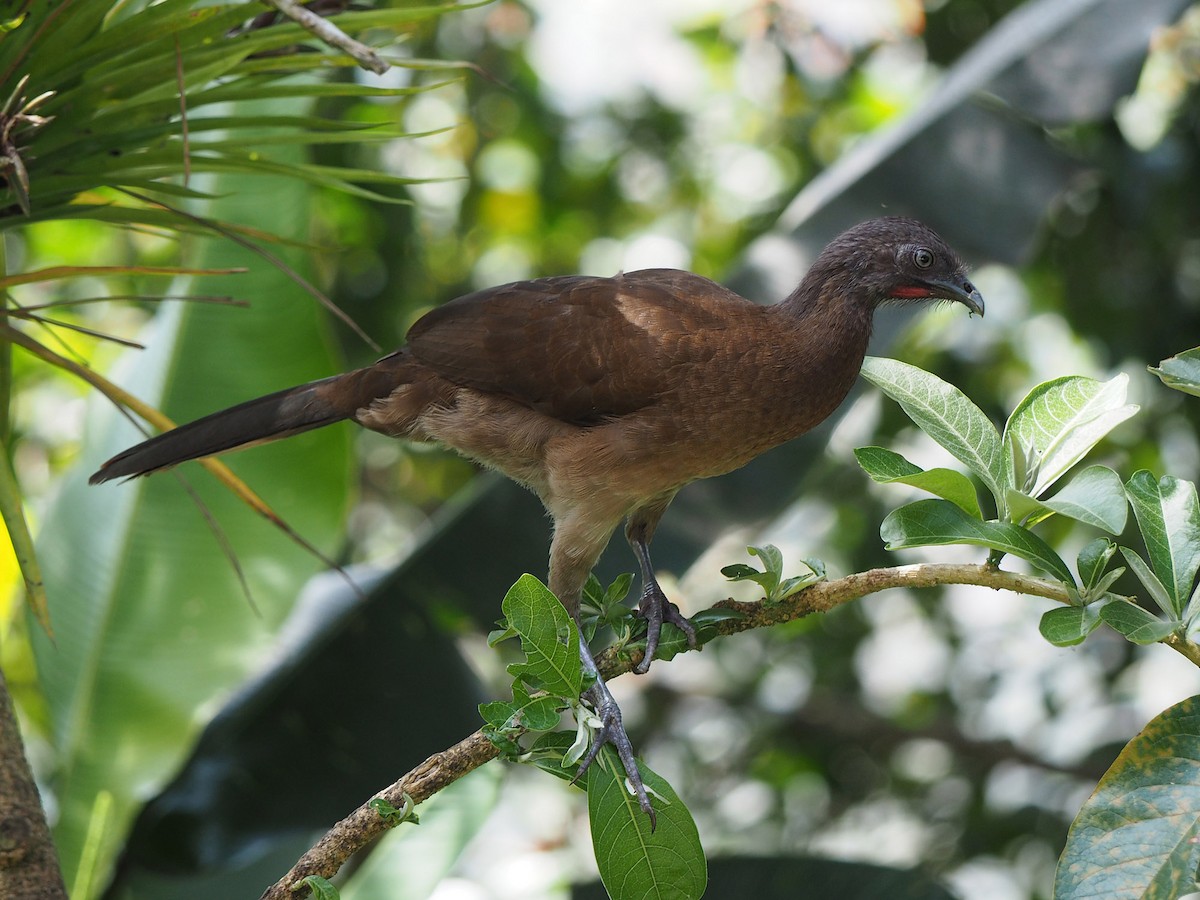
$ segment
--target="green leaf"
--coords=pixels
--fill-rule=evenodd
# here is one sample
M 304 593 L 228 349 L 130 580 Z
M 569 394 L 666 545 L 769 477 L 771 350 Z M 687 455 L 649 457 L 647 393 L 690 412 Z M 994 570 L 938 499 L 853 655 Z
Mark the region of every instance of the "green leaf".
M 586 745 L 592 732 L 585 728 L 575 732 L 557 731 L 542 733 L 535 738 L 523 755 L 522 760 L 529 762 L 539 769 L 582 788 L 587 786 L 574 781 L 578 773 L 576 764 L 567 761 L 566 757 L 574 751 L 581 730 L 586 736 L 581 741 Z
M 1159 642 L 1177 630 L 1178 624 L 1158 618 L 1148 611 L 1133 603 L 1121 599 L 1104 605 L 1100 612 L 1100 616 L 1108 625 L 1135 644 L 1149 644 Z
M 650 821 L 625 786 L 626 776 L 614 750 L 607 745 L 587 772 L 588 810 L 595 856 L 602 880 L 611 900 L 696 900 L 703 896 L 707 883 L 706 862 L 696 826 L 688 810 L 667 782 L 639 761 L 639 769 L 657 815 L 657 827 L 651 832 Z
M 1055 496 L 1042 502 L 1049 510 L 1118 535 L 1124 530 L 1128 515 L 1128 504 L 1120 478 L 1113 469 L 1101 465 L 1094 465 L 1083 469 Z
M 514 703 L 503 701 L 491 701 L 478 705 L 479 713 L 486 723 L 496 728 L 503 728 L 513 716 L 516 708 Z
M 1116 544 L 1104 537 L 1099 537 L 1088 543 L 1080 552 L 1077 558 L 1077 567 L 1084 590 L 1088 590 L 1097 584 L 1117 550 Z
M 774 545 L 768 544 L 762 547 L 751 546 L 746 549 L 751 556 L 756 556 L 762 561 L 765 572 L 773 577 L 776 587 L 782 577 L 783 569 L 783 561 L 782 552 Z
M 1134 414 L 1139 407 L 1125 404 L 1129 376 L 1121 374 L 1104 383 L 1080 376 L 1066 376 L 1036 386 L 1018 405 L 1009 418 L 1004 436 L 1006 446 L 1019 445 L 1021 450 L 1036 461 L 1031 484 L 1024 484 L 1017 471 L 1012 470 L 1012 486 L 1034 497 L 1038 497 L 1086 454 L 1114 427 Z M 1011 457 L 1008 465 L 1015 466 Z
M 966 544 L 985 547 L 1013 554 L 1027 560 L 1067 585 L 1074 586 L 1075 582 L 1070 570 L 1054 550 L 1039 537 L 1026 529 L 1012 523 L 980 520 L 974 518 L 949 501 L 933 499 L 914 502 L 890 513 L 881 525 L 880 534 L 889 550 L 923 546 Z
M 814 584 L 824 581 L 827 577 L 825 563 L 821 560 L 813 558 L 807 558 L 800 561 L 809 571 L 803 574 L 786 578 L 780 583 L 775 600 L 781 601 Z
M 1161 361 L 1159 367 L 1148 367 L 1149 371 L 1158 376 L 1166 386 L 1176 389 L 1195 396 L 1200 396 L 1200 346 Z
M 633 573 L 621 573 L 605 590 L 602 599 L 604 607 L 622 603 L 628 595 L 634 578 Z
M 771 600 L 777 593 L 782 575 L 782 554 L 774 545 L 768 545 L 764 547 L 747 546 L 748 553 L 761 559 L 764 567 L 761 571 L 743 563 L 732 564 L 721 569 L 721 573 L 731 581 L 752 581 L 760 585 L 766 599 Z
M 508 591 L 502 603 L 503 613 L 511 627 L 517 631 L 528 662 L 509 665 L 509 673 L 558 696 L 576 698 L 580 694 L 582 677 L 578 631 L 570 615 L 553 594 L 534 576 L 525 573 Z
M 900 405 L 911 419 L 928 435 L 962 462 L 988 486 L 999 503 L 1003 503 L 1004 490 L 1008 485 L 1000 435 L 986 415 L 957 388 L 930 373 L 899 361 L 868 356 L 864 361 L 862 375 Z
M 1124 530 L 1128 513 L 1128 504 L 1121 478 L 1109 467 L 1096 465 L 1086 468 L 1080 472 L 1053 498 L 1038 500 L 1024 493 L 1013 490 L 1007 492 L 1008 508 L 1013 520 L 1019 520 L 1031 515 L 1033 520 L 1040 521 L 1050 514 L 1057 513 L 1117 535 Z
M 520 682 L 514 682 L 514 700 L 520 704 L 515 712 L 513 724 L 531 731 L 549 731 L 558 725 L 561 711 L 566 706 L 559 697 L 544 694 L 533 696 L 521 689 Z
M 314 900 L 339 900 L 340 895 L 336 887 L 326 879 L 317 875 L 307 875 L 299 883 L 309 889 Z
M 721 568 L 721 573 L 729 580 L 733 581 L 752 580 L 761 583 L 765 575 L 769 574 L 761 571 L 748 564 L 742 563 L 734 563 Z
M 1093 605 L 1060 607 L 1049 610 L 1043 614 L 1039 623 L 1039 631 L 1046 640 L 1057 646 L 1072 646 L 1080 643 L 1102 622 L 1099 604 Z
M 525 731 L 548 731 L 558 726 L 561 711 L 566 706 L 559 697 L 542 693 L 532 696 L 519 679 L 513 682 L 513 702 L 495 701 L 479 705 L 479 712 L 499 740 L 498 746 L 507 747 L 508 741 Z
M 35 617 L 38 623 L 48 636 L 53 636 L 44 582 L 24 512 L 24 506 L 18 485 L 9 463 L 7 448 L 0 443 L 0 498 L 0 513 L 23 579 L 26 604 Z
M 629 592 L 633 579 L 632 573 L 622 573 L 610 584 L 606 587 L 590 572 L 583 590 L 581 606 L 582 620 L 585 640 L 590 642 L 601 627 L 609 627 L 618 633 L 624 633 L 637 626 L 633 611 L 626 606 L 624 602 Z
M 727 565 L 720 570 L 730 581 L 755 581 L 763 589 L 765 602 L 776 603 L 809 586 L 824 580 L 826 576 L 825 564 L 819 559 L 800 560 L 808 571 L 796 576 L 782 579 L 783 563 L 782 553 L 773 545 L 768 544 L 762 547 L 751 546 L 746 549 L 751 556 L 758 556 L 763 562 L 765 570 L 761 571 L 742 563 Z M 657 656 L 670 659 L 661 648 Z M 677 636 L 683 638 L 682 631 Z
M 1086 898 L 1174 898 L 1194 890 L 1200 850 L 1200 700 L 1193 696 L 1162 713 L 1125 747 L 1072 823 L 1056 874 L 1053 896 L 1059 900 L 1082 900 Z
M 968 478 L 958 471 L 944 468 L 923 470 L 895 452 L 879 447 L 863 447 L 854 451 L 857 460 L 868 476 L 878 483 L 901 483 L 927 491 L 952 502 L 974 517 L 983 519 L 975 487 Z
M 1149 471 L 1140 470 L 1131 477 L 1126 489 L 1148 551 L 1150 567 L 1166 589 L 1175 616 L 1179 617 L 1191 593 L 1200 563 L 1200 507 L 1194 483 L 1167 475 L 1156 482 Z
M 386 799 L 382 797 L 375 797 L 368 802 L 368 806 L 376 812 L 391 828 L 407 822 L 414 824 L 419 824 L 419 819 L 415 811 L 410 797 L 405 794 L 406 800 L 403 808 L 397 809 Z
M 1135 575 L 1140 580 L 1150 596 L 1165 614 L 1169 617 L 1175 617 L 1174 605 L 1167 589 L 1138 553 L 1129 548 L 1121 547 L 1121 551 Z

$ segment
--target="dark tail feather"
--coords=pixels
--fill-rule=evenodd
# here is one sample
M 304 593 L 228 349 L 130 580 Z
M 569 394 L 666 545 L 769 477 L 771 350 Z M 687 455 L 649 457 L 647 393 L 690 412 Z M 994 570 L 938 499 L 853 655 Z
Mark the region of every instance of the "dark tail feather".
M 187 461 L 216 454 L 255 443 L 277 439 L 326 425 L 350 417 L 355 410 L 335 401 L 339 392 L 328 390 L 332 383 L 347 376 L 336 376 L 261 397 L 202 418 L 154 437 L 119 454 L 108 461 L 88 480 L 91 485 L 117 478 L 143 475 Z

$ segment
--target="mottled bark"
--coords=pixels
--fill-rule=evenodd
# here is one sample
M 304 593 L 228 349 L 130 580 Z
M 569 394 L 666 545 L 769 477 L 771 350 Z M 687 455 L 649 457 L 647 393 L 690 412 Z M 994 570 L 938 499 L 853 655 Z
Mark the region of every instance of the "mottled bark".
M 9 900 L 64 900 L 67 896 L 51 836 L 31 769 L 27 760 L 4 675 L 0 671 L 0 896 Z

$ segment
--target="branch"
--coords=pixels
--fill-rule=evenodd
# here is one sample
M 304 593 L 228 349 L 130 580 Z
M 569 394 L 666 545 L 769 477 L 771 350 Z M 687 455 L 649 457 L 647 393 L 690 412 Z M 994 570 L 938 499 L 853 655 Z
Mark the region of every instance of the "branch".
M 262 0 L 263 3 L 274 8 L 303 27 L 323 42 L 345 52 L 357 61 L 361 67 L 380 75 L 387 71 L 391 66 L 364 44 L 353 39 L 326 19 L 310 10 L 295 0 Z
M 705 626 L 704 639 L 771 626 L 829 610 L 867 595 L 892 588 L 920 588 L 951 584 L 973 585 L 1046 598 L 1063 603 L 1070 602 L 1065 586 L 1053 580 L 1005 571 L 987 564 L 921 564 L 875 569 L 816 584 L 778 603 L 720 601 L 712 609 L 733 610 L 742 615 Z M 260 900 L 292 900 L 309 895 L 307 889 L 293 887 L 309 874 L 331 879 L 351 855 L 365 847 L 392 826 L 366 802 L 335 826 L 281 879 L 265 891 Z M 498 750 L 479 730 L 452 747 L 429 758 L 373 798 L 382 798 L 398 809 L 404 807 L 407 795 L 415 805 L 500 754 Z M 606 681 L 627 672 L 640 660 L 640 654 L 621 653 L 611 647 L 597 656 L 597 666 Z M 1200 666 L 1200 648 L 1174 635 L 1164 642 Z
M 67 894 L 61 874 L 55 849 L 34 778 L 25 754 L 5 679 L 0 671 L 0 897 L 35 897 L 47 900 L 66 900 Z

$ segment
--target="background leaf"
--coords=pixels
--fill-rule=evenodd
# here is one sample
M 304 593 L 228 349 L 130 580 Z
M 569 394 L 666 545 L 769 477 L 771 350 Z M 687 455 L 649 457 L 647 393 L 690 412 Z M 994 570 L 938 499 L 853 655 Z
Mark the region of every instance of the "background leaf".
M 1194 697 L 1177 704 L 1153 719 L 1122 751 L 1072 824 L 1056 875 L 1054 897 L 1064 900 L 1102 896 L 1107 898 L 1178 897 L 1193 891 L 1200 858 L 1200 737 L 1200 702 Z
M 105 459 L 142 436 L 112 408 L 96 399 L 90 409 L 86 450 L 47 516 L 38 541 L 56 632 L 56 644 L 34 637 L 37 665 L 50 716 L 57 765 L 50 778 L 60 812 L 55 835 L 68 885 L 102 885 L 132 819 L 147 794 L 173 777 L 219 698 L 266 663 L 276 630 L 306 579 L 321 565 L 192 465 L 182 469 L 239 555 L 259 612 L 249 606 L 232 567 L 204 519 L 171 475 L 99 487 L 87 487 L 85 479 Z M 230 328 L 228 308 L 191 304 L 166 307 L 155 321 L 147 350 L 127 362 L 117 380 L 182 422 L 255 395 L 329 374 L 337 369 L 324 319 L 279 270 L 255 264 L 253 274 L 207 279 L 204 289 L 254 298 L 253 307 L 233 312 L 239 327 Z M 328 551 L 336 544 L 347 509 L 350 469 L 346 431 L 336 427 L 234 457 L 229 464 L 243 479 L 268 486 L 264 496 L 301 534 Z M 303 224 L 311 198 L 306 188 L 233 177 L 222 182 L 215 212 L 287 234 Z M 100 797 L 111 796 L 110 818 L 102 824 L 92 872 L 77 872 L 87 832 Z M 213 267 L 244 266 L 258 262 L 246 251 L 225 242 L 206 246 L 203 264 Z M 303 268 L 303 257 L 294 251 L 284 254 Z

